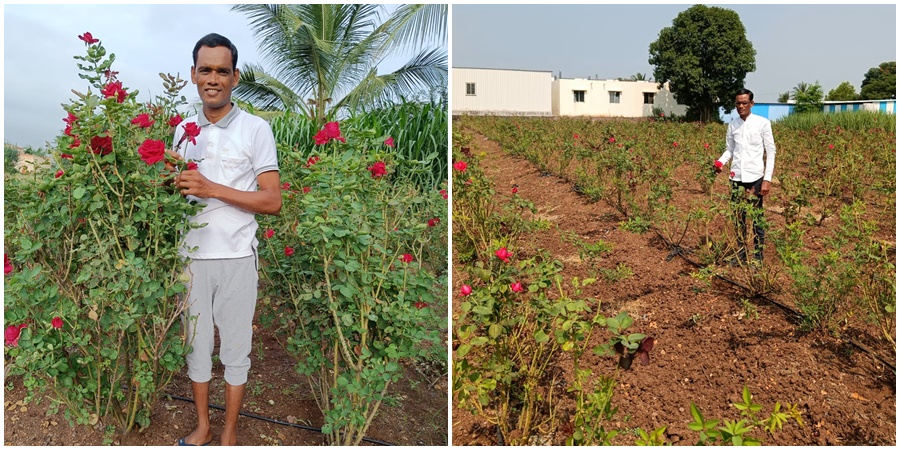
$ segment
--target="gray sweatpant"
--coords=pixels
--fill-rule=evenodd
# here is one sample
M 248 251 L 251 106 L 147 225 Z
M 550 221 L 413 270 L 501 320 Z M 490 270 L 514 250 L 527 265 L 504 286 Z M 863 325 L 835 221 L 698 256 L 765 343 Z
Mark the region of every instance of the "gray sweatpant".
M 187 356 L 188 375 L 193 382 L 208 382 L 212 375 L 212 356 L 214 349 L 214 328 L 218 328 L 220 339 L 220 360 L 225 367 L 225 379 L 228 384 L 238 386 L 246 383 L 250 362 L 249 355 L 251 351 L 252 323 L 256 306 L 258 277 L 257 256 L 234 259 L 192 260 L 187 269 L 189 275 L 186 310 L 183 314 L 187 343 L 194 348 Z

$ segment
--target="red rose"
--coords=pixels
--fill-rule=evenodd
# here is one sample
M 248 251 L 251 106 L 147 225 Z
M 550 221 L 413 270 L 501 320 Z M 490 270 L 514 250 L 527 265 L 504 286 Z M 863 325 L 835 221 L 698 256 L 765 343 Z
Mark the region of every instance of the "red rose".
M 288 182 L 286 182 L 282 184 L 281 187 L 282 190 L 290 190 L 290 183 Z
M 61 329 L 63 325 L 63 321 L 62 318 L 57 316 L 52 319 L 51 324 L 54 329 Z
M 732 171 L 731 173 L 730 171 L 730 177 L 733 178 L 734 178 L 735 174 L 736 173 Z
M 512 190 L 512 194 L 516 194 L 518 192 L 518 188 L 517 187 L 513 187 Z
M 312 189 L 308 186 L 304 186 L 302 189 L 304 194 L 309 193 L 311 190 Z
M 704 147 L 705 149 L 709 149 L 710 148 L 710 144 L 708 143 L 704 143 Z
M 510 287 L 513 292 L 521 292 L 524 290 L 522 285 L 520 282 L 510 283 Z
M 448 199 L 448 195 L 446 190 L 444 189 L 440 190 L 440 192 L 443 199 Z
M 180 115 L 181 114 L 176 114 L 176 115 L 169 119 L 167 123 L 171 127 L 175 127 L 181 123 L 183 119 Z
M 14 268 L 8 256 L 8 254 L 4 254 L 5 263 L 5 267 L 4 271 L 5 275 L 11 273 L 14 269 Z
M 195 162 L 191 161 L 186 163 L 186 170 L 198 170 L 198 164 Z
M 142 128 L 150 128 L 156 121 L 151 120 L 148 114 L 144 113 L 137 116 L 130 122 L 133 124 L 135 124 Z
M 127 94 L 122 85 L 121 81 L 115 81 L 107 84 L 101 91 L 105 98 L 116 97 L 117 103 L 122 103 L 127 96 Z
M 413 257 L 411 254 L 407 253 L 404 253 L 399 259 L 403 262 L 408 264 L 409 263 L 413 262 Z
M 678 146 L 678 142 L 673 142 L 673 146 L 676 147 Z
M 78 120 L 77 116 L 75 116 L 72 112 L 68 112 L 68 114 L 67 118 L 62 119 L 65 123 L 70 125 L 74 123 L 74 122 Z
M 463 161 L 457 161 L 453 166 L 454 170 L 460 171 L 461 172 L 465 172 L 467 168 L 467 163 Z
M 106 155 L 112 152 L 112 138 L 109 136 L 95 136 L 91 138 L 90 145 L 90 149 L 92 153 L 97 154 Z
M 341 135 L 338 122 L 327 122 L 325 127 L 314 135 L 314 139 L 315 145 L 323 145 L 333 139 L 338 140 L 345 143 L 347 141 Z
M 267 229 L 264 234 L 264 236 L 268 239 L 272 238 L 274 235 L 274 230 L 270 229 Z
M 61 153 L 60 157 L 63 159 L 73 159 L 73 156 L 69 154 L 63 153 Z M 73 144 L 68 147 L 70 148 L 74 148 L 80 145 L 80 141 L 77 141 L 77 146 L 74 142 Z
M 578 134 L 574 134 L 574 139 L 577 139 L 575 140 L 579 139 L 579 135 Z
M 63 170 L 59 170 L 55 175 L 55 178 L 61 178 L 59 177 L 63 176 L 64 172 Z
M 496 251 L 495 255 L 504 262 L 509 262 L 509 258 L 513 255 L 509 253 L 505 246 Z
M 616 141 L 614 137 L 610 137 L 608 142 L 611 143 L 615 143 Z
M 721 161 L 717 160 L 715 162 L 715 167 L 717 168 L 721 168 L 723 167 L 723 163 Z
M 388 137 L 384 142 L 387 146 L 392 148 L 395 147 L 394 140 L 392 137 Z
M 433 219 L 429 219 L 427 222 L 428 227 L 433 227 L 437 225 L 440 221 L 440 219 L 438 218 L 431 218 Z
M 311 166 L 316 164 L 320 159 L 318 156 L 313 156 L 309 158 L 308 158 L 307 162 L 305 166 L 307 168 L 311 167 Z
M 294 253 L 294 249 L 291 247 L 285 247 L 284 252 L 285 255 L 288 256 L 292 256 Z
M 21 324 L 17 326 L 13 325 L 9 326 L 5 331 L 5 344 L 14 347 L 18 345 L 18 340 L 20 336 L 21 329 L 27 328 L 27 324 Z
M 72 143 L 73 144 L 70 144 L 68 148 L 72 149 L 77 148 L 81 146 L 81 140 L 77 137 L 75 137 Z M 71 155 L 63 154 L 62 158 L 66 158 L 67 155 L 69 160 L 73 157 Z
M 380 161 L 374 164 L 367 169 L 370 171 L 373 178 L 378 178 L 386 174 L 386 167 L 384 162 Z
M 421 302 L 417 302 L 413 305 L 418 309 L 421 309 L 427 307 L 428 305 L 427 303 L 423 302 L 419 301 Z
M 78 38 L 88 44 L 93 44 L 100 41 L 98 40 L 100 39 L 95 39 L 90 32 L 86 32 L 82 35 L 79 35 Z
M 190 122 L 183 126 L 184 132 L 184 136 L 183 134 L 182 140 L 186 138 L 193 144 L 196 145 L 196 140 L 195 138 L 199 135 L 201 130 L 199 126 L 194 122 Z
M 833 144 L 829 144 L 828 147 L 830 150 L 834 149 L 834 145 Z
M 138 150 L 142 160 L 149 165 L 152 165 L 165 159 L 165 142 L 158 140 L 146 139 L 140 146 Z
M 471 294 L 472 292 L 472 288 L 468 285 L 464 285 L 461 287 L 461 291 L 460 291 L 462 295 L 467 296 Z
M 72 136 L 71 132 L 72 130 L 72 125 L 70 124 L 66 126 L 64 130 L 64 134 L 68 136 Z

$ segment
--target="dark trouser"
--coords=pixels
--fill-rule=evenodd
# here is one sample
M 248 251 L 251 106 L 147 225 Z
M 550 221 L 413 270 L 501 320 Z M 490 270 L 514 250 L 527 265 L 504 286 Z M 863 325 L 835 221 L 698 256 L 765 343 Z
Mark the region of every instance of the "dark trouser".
M 748 183 L 732 181 L 732 192 L 731 201 L 735 208 L 735 223 L 738 245 L 738 258 L 745 260 L 747 256 L 746 247 L 746 225 L 748 208 L 741 205 L 743 201 L 753 212 L 751 216 L 754 235 L 754 255 L 757 260 L 762 261 L 765 232 L 765 225 L 763 217 L 763 197 L 759 194 L 763 180 L 761 179 Z M 756 198 L 748 198 L 746 190 L 751 190 Z

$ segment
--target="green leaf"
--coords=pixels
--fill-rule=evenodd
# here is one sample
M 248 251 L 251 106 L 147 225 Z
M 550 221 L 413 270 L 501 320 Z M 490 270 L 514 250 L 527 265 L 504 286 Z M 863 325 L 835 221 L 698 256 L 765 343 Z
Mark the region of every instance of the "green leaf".
M 77 200 L 81 199 L 85 194 L 86 192 L 85 188 L 81 186 L 80 186 L 76 188 L 75 188 L 72 195 Z
M 534 334 L 534 338 L 536 342 L 540 344 L 545 343 L 549 341 L 549 337 L 544 331 L 539 329 Z

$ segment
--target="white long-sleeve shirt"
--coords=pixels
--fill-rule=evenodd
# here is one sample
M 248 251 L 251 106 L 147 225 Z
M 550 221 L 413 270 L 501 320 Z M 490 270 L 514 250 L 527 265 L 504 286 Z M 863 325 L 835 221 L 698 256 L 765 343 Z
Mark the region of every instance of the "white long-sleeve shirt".
M 726 135 L 726 149 L 718 160 L 724 165 L 731 161 L 731 180 L 745 183 L 754 182 L 762 178 L 766 181 L 771 181 L 774 170 L 776 149 L 770 121 L 758 115 L 750 114 L 745 120 L 738 117 L 729 123 Z

